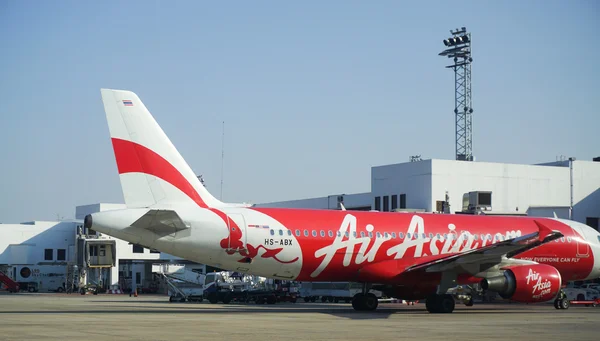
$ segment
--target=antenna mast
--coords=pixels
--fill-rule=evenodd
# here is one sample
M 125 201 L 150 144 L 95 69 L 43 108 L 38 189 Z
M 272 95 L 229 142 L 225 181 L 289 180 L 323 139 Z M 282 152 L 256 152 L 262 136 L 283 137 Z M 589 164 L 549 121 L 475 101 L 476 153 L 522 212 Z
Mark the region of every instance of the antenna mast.
M 221 181 L 220 196 L 220 200 L 222 200 L 223 186 L 223 179 L 224 155 L 224 143 L 225 127 L 224 120 L 222 123 L 222 151 L 221 170 Z

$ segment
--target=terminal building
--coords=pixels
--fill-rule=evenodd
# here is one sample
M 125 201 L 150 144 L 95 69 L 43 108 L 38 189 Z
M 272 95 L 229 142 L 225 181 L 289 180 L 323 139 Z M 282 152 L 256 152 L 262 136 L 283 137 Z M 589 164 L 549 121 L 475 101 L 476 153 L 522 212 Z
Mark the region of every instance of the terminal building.
M 325 209 L 367 210 L 451 214 L 518 215 L 567 218 L 584 223 L 598 230 L 600 217 L 600 157 L 590 161 L 573 159 L 532 165 L 433 159 L 371 167 L 371 188 L 370 192 L 351 194 L 334 194 L 321 197 L 257 204 L 256 207 L 279 207 Z M 178 263 L 202 273 L 215 270 L 198 264 L 92 231 L 85 231 L 82 220 L 88 213 L 123 208 L 123 204 L 100 204 L 77 206 L 75 219 L 71 221 L 37 221 L 18 224 L 0 224 L 0 270 L 17 282 L 32 283 L 38 291 L 62 291 L 92 284 L 97 285 L 107 290 L 117 288 L 126 292 L 133 288 L 154 291 L 160 283 L 152 272 L 152 265 L 158 263 Z
M 340 209 L 342 205 L 348 210 L 402 211 L 459 214 L 520 215 L 567 218 L 584 223 L 598 230 L 600 215 L 600 157 L 590 161 L 566 160 L 534 165 L 463 161 L 434 159 L 371 167 L 371 192 L 348 194 L 337 194 L 321 197 L 257 204 L 258 207 L 281 207 L 327 209 Z

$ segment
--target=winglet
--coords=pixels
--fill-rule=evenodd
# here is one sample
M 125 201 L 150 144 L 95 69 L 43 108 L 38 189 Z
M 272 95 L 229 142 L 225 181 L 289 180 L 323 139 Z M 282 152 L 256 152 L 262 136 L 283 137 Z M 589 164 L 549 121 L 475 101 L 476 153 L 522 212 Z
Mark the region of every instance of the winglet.
M 553 238 L 551 239 L 556 239 L 561 237 L 562 235 L 560 232 L 551 230 L 551 229 L 541 223 L 537 220 L 533 220 L 537 226 L 539 230 L 538 235 L 539 233 L 539 240 L 540 242 L 544 242 L 547 238 L 552 236 Z

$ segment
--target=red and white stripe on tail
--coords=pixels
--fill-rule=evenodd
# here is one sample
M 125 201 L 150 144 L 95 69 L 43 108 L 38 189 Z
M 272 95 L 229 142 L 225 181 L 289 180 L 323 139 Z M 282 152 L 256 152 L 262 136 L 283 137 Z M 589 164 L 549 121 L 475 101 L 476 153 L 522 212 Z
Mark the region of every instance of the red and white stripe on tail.
M 201 183 L 197 177 L 137 95 L 130 91 L 106 89 L 102 89 L 101 93 L 116 161 L 125 202 L 128 208 L 150 207 L 177 203 L 194 202 L 201 207 L 215 207 L 224 206 L 221 202 L 212 196 Z

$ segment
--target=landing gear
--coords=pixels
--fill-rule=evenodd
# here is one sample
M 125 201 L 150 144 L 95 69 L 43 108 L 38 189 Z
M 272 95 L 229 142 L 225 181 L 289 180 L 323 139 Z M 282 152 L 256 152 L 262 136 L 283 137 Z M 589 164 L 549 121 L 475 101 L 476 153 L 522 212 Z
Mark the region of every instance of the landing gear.
M 369 292 L 371 285 L 367 283 L 363 283 L 362 292 L 355 294 L 352 300 L 352 307 L 357 311 L 373 311 L 377 309 L 378 303 L 378 297 L 374 294 Z
M 426 309 L 431 313 L 452 313 L 455 307 L 455 301 L 452 295 L 448 294 L 434 294 L 429 296 L 426 300 Z
M 470 297 L 464 300 L 464 302 L 465 306 L 469 306 L 467 307 L 473 306 L 473 300 L 472 296 L 468 296 Z
M 567 297 L 563 290 L 561 290 L 558 295 L 554 302 L 554 307 L 557 309 L 568 309 L 570 306 L 570 302 Z
M 377 309 L 378 303 L 378 298 L 372 293 L 367 293 L 365 294 L 361 293 L 357 293 L 352 300 L 352 306 L 355 310 L 360 311 L 373 311 Z

